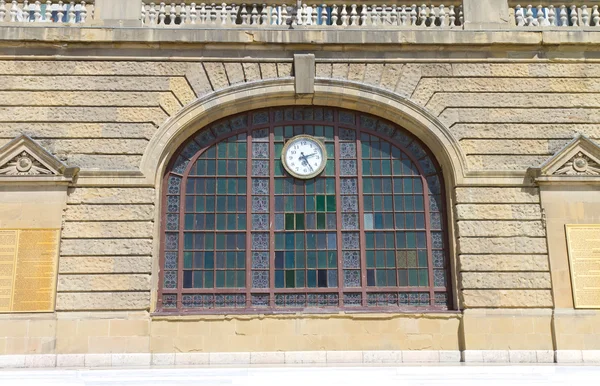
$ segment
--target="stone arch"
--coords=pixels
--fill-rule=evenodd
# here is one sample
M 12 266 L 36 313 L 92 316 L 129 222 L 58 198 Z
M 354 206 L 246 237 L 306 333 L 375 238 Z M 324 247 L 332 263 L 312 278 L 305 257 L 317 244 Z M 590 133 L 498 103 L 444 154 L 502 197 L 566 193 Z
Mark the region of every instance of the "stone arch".
M 444 171 L 447 185 L 454 186 L 461 183 L 466 176 L 466 161 L 458 142 L 444 125 L 424 108 L 392 92 L 373 86 L 342 80 L 319 78 L 315 79 L 315 93 L 308 95 L 295 95 L 294 78 L 282 78 L 247 83 L 227 88 L 200 98 L 187 106 L 161 126 L 151 140 L 142 158 L 140 170 L 149 182 L 155 184 L 160 180 L 168 161 L 179 146 L 197 130 L 217 120 L 239 112 L 268 107 L 291 105 L 315 105 L 345 108 L 378 116 L 402 126 L 417 137 L 432 151 Z
M 295 91 L 294 78 L 281 78 L 247 83 L 227 88 L 205 96 L 188 105 L 159 128 L 151 140 L 142 158 L 140 169 L 148 183 L 157 187 L 156 200 L 160 203 L 162 178 L 168 164 L 180 146 L 200 129 L 218 120 L 241 112 L 270 107 L 300 105 L 308 105 L 337 107 L 371 114 L 392 122 L 406 129 L 419 139 L 431 152 L 436 158 L 444 175 L 447 216 L 447 223 L 450 258 L 450 282 L 452 302 L 456 310 L 461 308 L 457 290 L 456 249 L 453 207 L 454 187 L 463 183 L 467 177 L 466 159 L 461 150 L 458 142 L 441 122 L 424 108 L 392 92 L 373 86 L 352 81 L 320 78 L 315 79 L 315 93 L 308 95 L 297 95 Z M 153 273 L 153 299 L 151 307 L 155 310 L 158 282 L 161 225 L 160 218 L 161 209 L 157 209 L 155 214 Z

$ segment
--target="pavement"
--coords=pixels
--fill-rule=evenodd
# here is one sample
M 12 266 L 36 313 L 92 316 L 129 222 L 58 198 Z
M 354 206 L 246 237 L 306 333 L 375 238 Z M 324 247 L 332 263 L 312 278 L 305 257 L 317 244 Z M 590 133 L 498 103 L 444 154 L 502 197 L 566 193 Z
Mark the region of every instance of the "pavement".
M 600 385 L 600 366 L 584 366 L 539 365 L 533 366 L 456 364 L 458 365 L 352 366 L 343 367 L 323 366 L 236 367 L 204 368 L 193 367 L 110 369 L 46 369 L 0 370 L 0 386 L 27 386 L 32 385 L 55 386 L 76 386 L 132 385 L 139 386 L 152 385 L 169 386 L 174 385 L 199 386 L 225 385 L 264 386 L 290 386 L 294 385 L 315 386 L 326 385 L 355 386 L 456 385 L 466 386 L 527 385 Z

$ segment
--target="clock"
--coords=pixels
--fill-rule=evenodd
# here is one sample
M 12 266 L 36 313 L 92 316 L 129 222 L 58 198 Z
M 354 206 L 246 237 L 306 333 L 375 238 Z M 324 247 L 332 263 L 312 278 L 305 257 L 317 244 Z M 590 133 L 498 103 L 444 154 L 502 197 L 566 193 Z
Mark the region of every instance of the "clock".
M 288 140 L 283 149 L 281 157 L 283 165 L 287 172 L 293 176 L 300 179 L 310 179 L 315 177 L 321 173 L 325 167 L 327 159 L 327 153 L 324 144 L 314 137 L 307 135 L 299 135 Z

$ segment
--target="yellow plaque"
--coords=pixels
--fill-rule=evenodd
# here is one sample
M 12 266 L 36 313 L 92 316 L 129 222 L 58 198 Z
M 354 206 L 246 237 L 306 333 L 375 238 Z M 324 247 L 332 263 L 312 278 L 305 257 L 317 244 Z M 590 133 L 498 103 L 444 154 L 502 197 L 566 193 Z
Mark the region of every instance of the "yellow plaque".
M 600 308 L 600 225 L 566 225 L 566 234 L 574 304 L 575 308 Z
M 18 230 L 0 230 L 0 312 L 53 312 L 55 300 L 58 253 L 60 237 L 59 229 L 22 229 Z

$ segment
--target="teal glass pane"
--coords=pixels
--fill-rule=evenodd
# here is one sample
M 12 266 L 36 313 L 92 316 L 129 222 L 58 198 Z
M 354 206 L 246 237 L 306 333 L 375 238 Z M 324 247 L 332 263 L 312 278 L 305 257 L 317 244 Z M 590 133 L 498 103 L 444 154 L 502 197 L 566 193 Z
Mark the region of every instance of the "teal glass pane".
M 211 146 L 202 156 L 202 157 L 209 158 L 215 158 L 216 156 L 216 148 L 215 146 Z
M 396 286 L 396 271 L 394 270 L 385 270 L 386 274 L 387 278 L 386 277 L 387 285 L 390 286 Z
M 275 172 L 275 176 L 283 176 L 285 175 L 285 171 L 283 166 L 281 162 L 279 161 L 275 161 L 274 164 Z
M 227 161 L 225 160 L 221 160 L 217 161 L 217 175 L 222 176 L 228 175 L 227 174 Z
M 275 236 L 275 248 L 279 250 L 281 250 L 285 248 L 285 234 L 281 233 L 276 233 Z
M 335 212 L 337 208 L 336 207 L 336 196 L 334 195 L 328 195 L 326 199 L 327 205 L 327 211 L 330 212 Z
M 286 213 L 285 216 L 285 230 L 294 230 L 295 226 L 295 215 L 292 213 Z
M 318 253 L 317 251 L 318 261 L 318 268 L 327 268 L 327 252 L 325 251 L 319 251 Z
M 376 160 L 371 162 L 371 167 L 372 175 L 381 175 L 382 173 L 382 169 L 381 162 L 378 160 Z
M 224 180 L 224 181 L 227 185 L 227 188 L 226 193 L 229 194 L 236 194 L 237 192 L 237 179 L 232 178 Z M 218 193 L 221 194 L 221 192 Z
M 274 158 L 276 159 L 280 159 L 283 150 L 284 144 L 282 143 L 275 143 L 275 151 Z
M 372 250 L 368 250 L 366 251 L 366 255 L 367 267 L 370 268 L 375 268 L 375 252 Z
M 306 286 L 305 281 L 305 271 L 303 270 L 300 270 L 296 271 L 296 288 L 301 288 Z
M 224 288 L 225 286 L 225 272 L 223 271 L 216 271 L 216 275 L 215 273 L 216 279 L 216 287 L 219 288 Z
M 376 267 L 379 268 L 384 268 L 386 267 L 385 262 L 385 252 L 381 250 L 379 250 L 375 252 L 376 258 Z
M 204 276 L 204 272 L 202 271 L 194 271 L 193 274 L 193 288 L 203 288 L 204 280 L 203 281 Z
M 335 185 L 335 179 L 331 178 L 327 178 L 326 183 L 326 193 L 331 194 L 335 194 L 336 190 Z
M 274 137 L 275 141 L 283 141 L 283 127 L 279 126 L 278 127 L 274 127 Z
M 428 270 L 426 269 L 419 269 L 419 286 L 428 286 L 429 284 Z
M 385 234 L 385 238 L 386 248 L 390 248 L 388 249 L 394 248 L 394 233 L 392 232 L 386 232 Z
M 207 160 L 206 162 L 205 160 L 206 166 L 206 175 L 208 176 L 212 176 L 216 175 L 216 161 L 214 160 Z
M 207 234 L 205 238 L 205 245 L 204 249 L 206 250 L 210 250 L 214 249 L 214 239 L 212 234 Z
M 244 252 L 237 252 L 236 264 L 236 268 L 240 269 L 244 269 L 245 267 L 245 263 L 246 259 L 245 254 Z
M 214 253 L 212 252 L 205 252 L 204 255 L 204 268 L 207 269 L 214 269 Z
M 289 212 L 293 212 L 294 210 L 295 197 L 293 196 L 287 196 L 283 199 L 285 199 L 285 210 Z
M 335 164 L 332 160 L 328 162 L 327 163 L 325 169 L 325 175 L 330 176 L 336 175 L 335 174 Z
M 214 275 L 213 271 L 206 271 L 204 274 L 204 288 L 214 288 Z
M 278 194 L 283 194 L 284 192 L 283 185 L 284 187 L 284 179 L 278 178 L 280 179 L 275 179 L 275 193 Z
M 388 160 L 382 160 L 381 169 L 381 174 L 384 175 L 390 175 L 392 174 L 391 165 L 390 161 Z
M 324 136 L 325 136 L 327 140 L 333 140 L 334 134 L 334 128 L 331 126 L 325 126 L 324 129 Z
M 216 201 L 216 210 L 219 212 L 226 212 L 227 210 L 227 196 L 217 196 Z
M 216 207 L 215 202 L 216 202 L 215 197 L 211 196 L 207 196 L 209 197 L 206 197 L 206 204 L 205 208 L 206 212 L 214 212 Z
M 225 234 L 221 233 L 217 233 L 216 236 L 216 249 L 221 250 L 222 250 L 226 249 Z
M 373 211 L 373 196 L 363 196 L 364 207 L 364 211 Z
M 326 143 L 325 146 L 327 153 L 327 155 L 329 159 L 333 159 L 335 156 L 335 148 L 333 143 Z
M 240 158 L 246 158 L 247 156 L 247 144 L 245 143 L 238 143 L 237 147 L 238 151 L 237 157 Z
M 298 230 L 304 230 L 305 228 L 305 215 L 303 214 L 297 214 L 295 215 L 296 219 L 296 225 L 295 229 Z
M 276 270 L 275 273 L 275 287 L 278 288 L 284 288 L 285 282 L 284 275 L 284 271 L 282 270 Z
M 193 267 L 193 265 L 192 252 L 184 252 L 184 268 L 188 269 Z
M 306 252 L 304 251 L 298 251 L 298 249 L 295 253 L 296 257 L 296 268 L 305 268 L 306 266 Z
M 307 268 L 312 269 L 316 268 L 317 266 L 317 253 L 314 251 L 309 251 L 306 253 L 307 259 Z
M 413 193 L 413 179 L 407 178 L 403 180 L 403 192 L 406 193 Z
M 305 246 L 304 245 L 304 233 L 297 233 L 295 236 L 295 249 L 298 250 L 304 250 Z
M 226 217 L 224 214 L 220 214 L 218 215 L 217 216 L 217 225 L 216 229 L 219 230 L 225 230 L 226 228 Z
M 227 158 L 227 144 L 226 142 L 222 142 L 222 143 L 217 144 L 217 158 L 221 158 L 222 159 Z
M 380 145 L 380 143 L 379 142 L 375 142 L 370 144 L 371 148 L 371 157 L 374 158 L 381 158 Z M 373 138 L 375 137 L 371 137 L 371 140 L 375 139 Z
M 309 249 L 316 249 L 316 237 L 314 233 L 307 233 L 306 238 L 306 248 Z
M 373 182 L 371 178 L 363 178 L 363 192 L 364 194 L 368 194 L 373 193 Z M 364 171 L 363 169 L 363 174 L 367 174 Z
M 197 212 L 204 212 L 205 210 L 205 197 L 199 196 L 200 197 L 195 197 L 195 207 Z
M 236 143 L 232 142 L 228 143 L 227 144 L 227 157 L 230 158 L 236 158 L 237 152 L 236 153 L 237 148 Z
M 285 249 L 289 250 L 293 250 L 294 249 L 295 241 L 295 237 L 294 233 L 288 233 L 286 234 L 285 235 Z
M 245 287 L 246 285 L 246 280 L 245 271 L 241 271 L 239 270 L 237 271 L 236 272 L 236 287 L 241 288 Z
M 307 271 L 307 287 L 312 288 L 316 288 L 317 284 L 317 274 L 315 270 L 311 270 Z
M 395 254 L 393 250 L 387 250 L 383 253 L 385 254 L 386 266 L 386 267 L 391 268 L 395 268 L 396 264 L 395 263 Z
M 394 175 L 401 175 L 402 173 L 402 164 L 400 160 L 396 159 L 395 159 L 393 160 L 392 161 L 392 171 Z
M 327 252 L 328 258 L 328 268 L 336 268 L 337 266 L 337 253 L 334 251 L 329 251 Z
M 323 137 L 324 135 L 324 130 L 323 126 L 318 125 L 316 126 L 315 127 L 315 136 L 319 137 Z
M 226 257 L 226 268 L 231 269 L 235 268 L 236 262 L 236 253 L 234 252 L 227 252 Z
M 369 143 L 367 142 L 362 142 L 361 145 L 362 157 L 365 158 L 370 158 L 371 156 L 371 147 Z
M 236 287 L 236 281 L 235 283 L 236 275 L 236 271 L 231 270 L 227 270 L 226 273 L 226 287 L 228 288 L 232 288 Z
M 383 210 L 386 211 L 393 211 L 393 197 L 390 195 L 385 195 L 387 196 L 383 196 Z
M 284 133 L 284 135 L 286 138 L 290 138 L 294 136 L 293 126 L 285 126 Z
M 293 270 L 286 270 L 285 273 L 285 287 L 288 288 L 295 288 L 295 271 Z
M 409 269 L 408 272 L 408 285 L 411 286 L 418 286 L 418 270 L 416 269 Z
M 428 266 L 427 251 L 422 249 L 423 250 L 418 250 L 418 261 L 419 267 L 423 268 L 427 268 Z
M 305 182 L 305 189 L 307 194 L 311 194 L 315 193 L 315 186 L 314 181 L 316 180 L 310 180 Z
M 316 206 L 315 197 L 313 196 L 306 196 L 306 211 L 308 212 L 312 212 L 316 210 Z
M 289 251 L 285 252 L 285 268 L 287 269 L 291 269 L 295 268 L 295 255 L 293 251 Z
M 231 195 L 232 196 L 227 196 L 227 211 L 230 212 L 235 212 L 237 208 L 237 204 L 238 198 L 237 196 Z M 244 210 L 244 212 L 246 208 L 245 207 L 243 208 L 239 208 L 240 210 Z
M 193 230 L 194 228 L 194 215 L 190 214 L 186 214 L 185 217 L 185 230 Z
M 193 249 L 193 234 L 191 233 L 185 233 L 184 236 L 184 248 L 187 249 Z
M 406 247 L 409 248 L 415 248 L 416 246 L 416 240 L 415 233 L 413 232 L 406 232 Z
M 369 249 L 374 249 L 374 234 L 371 232 L 366 232 L 365 234 L 366 248 Z
M 387 284 L 387 278 L 385 270 L 378 269 L 376 272 L 376 285 L 379 286 L 386 286 Z
M 398 285 L 402 287 L 408 286 L 408 274 L 407 270 L 398 270 Z

